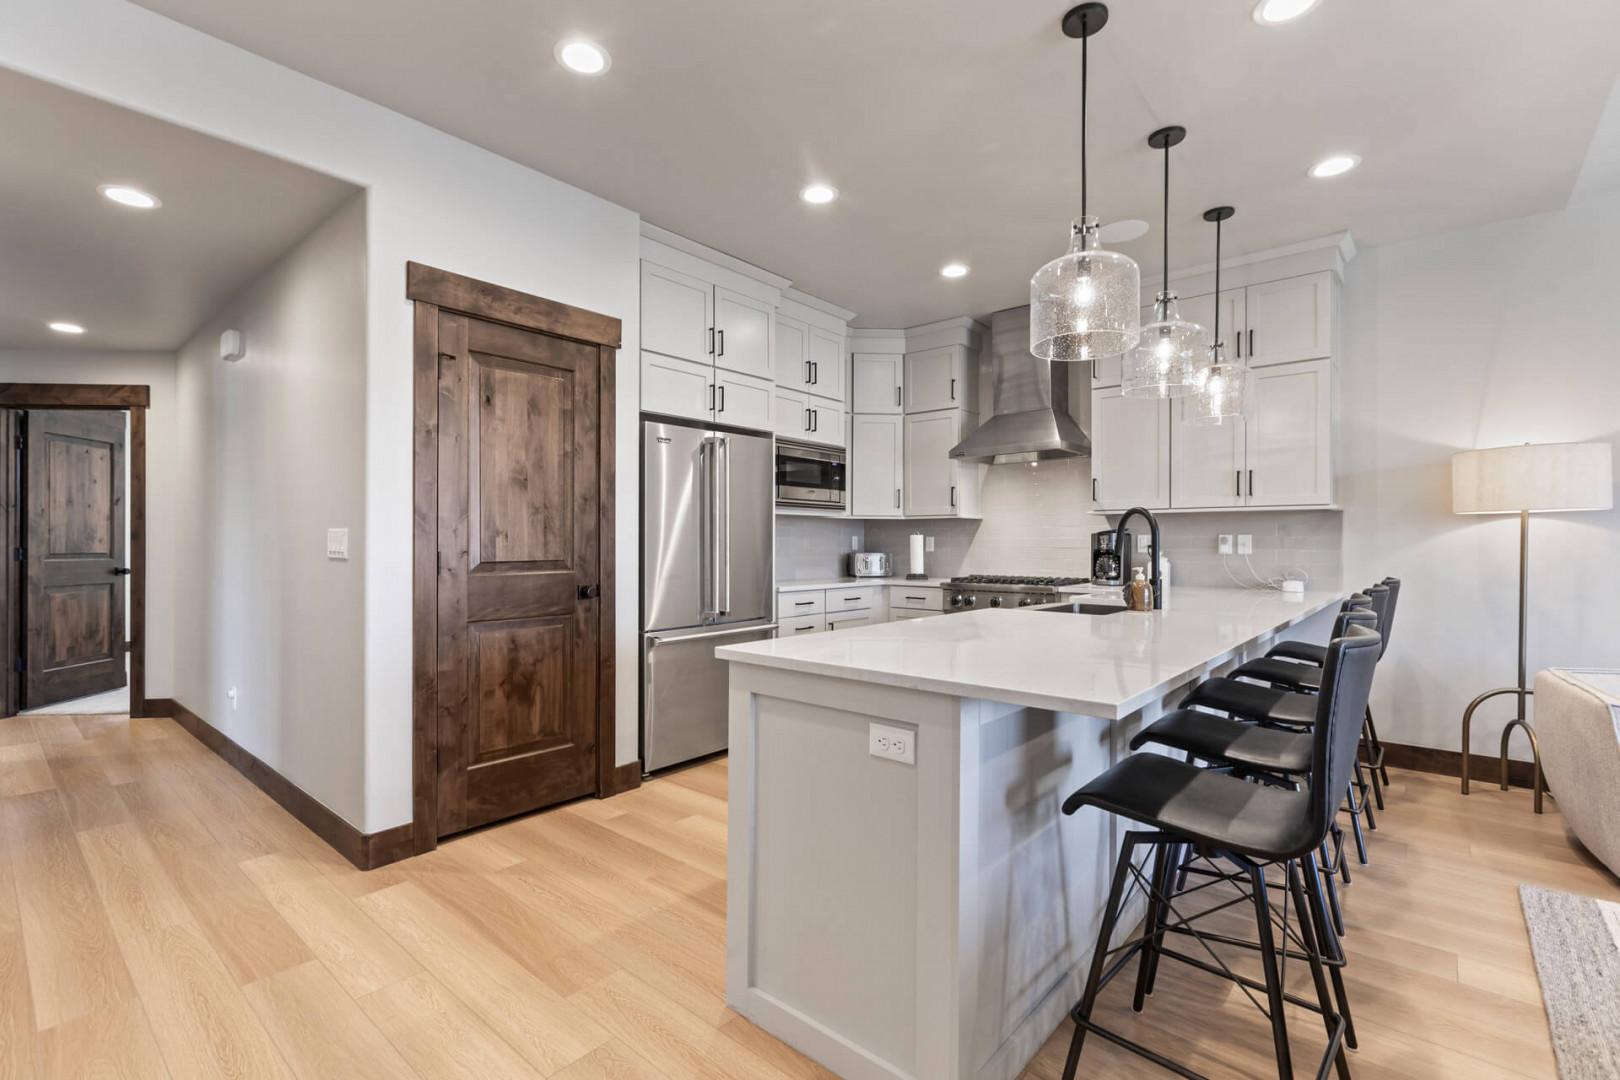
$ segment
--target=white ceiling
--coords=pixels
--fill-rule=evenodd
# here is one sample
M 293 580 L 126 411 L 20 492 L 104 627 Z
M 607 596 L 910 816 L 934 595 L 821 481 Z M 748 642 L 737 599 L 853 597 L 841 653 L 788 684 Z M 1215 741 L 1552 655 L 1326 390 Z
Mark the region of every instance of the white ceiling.
M 172 350 L 180 346 L 203 321 L 358 189 L 328 176 L 0 68 L 0 242 L 0 348 L 60 348 L 94 350 Z M 164 205 L 152 211 L 133 211 L 104 200 L 96 189 L 106 183 L 128 183 L 157 195 Z M 65 337 L 46 328 L 51 320 L 75 321 L 88 329 L 82 336 Z
M 1057 29 L 1066 0 L 827 0 L 791 5 L 775 0 L 488 0 L 450 7 L 438 0 L 144 0 L 144 6 L 410 115 L 636 210 L 646 219 L 793 279 L 800 288 L 860 312 L 863 326 L 905 325 L 1024 303 L 1030 273 L 1065 246 L 1068 219 L 1077 212 L 1079 47 Z M 1211 240 L 1198 214 L 1216 202 L 1239 208 L 1226 233 L 1232 252 L 1256 250 L 1347 229 L 1371 244 L 1557 208 L 1567 201 L 1620 64 L 1620 2 L 1592 0 L 1326 0 L 1300 22 L 1264 29 L 1250 19 L 1251 0 L 1119 0 L 1092 51 L 1092 208 L 1105 220 L 1133 217 L 1154 221 L 1154 231 L 1125 247 L 1151 272 L 1158 264 L 1159 161 L 1142 139 L 1165 122 L 1187 125 L 1173 196 L 1173 267 L 1207 262 Z M 585 34 L 610 49 L 613 68 L 595 80 L 566 73 L 551 57 L 558 38 Z M 1307 180 L 1304 169 L 1327 150 L 1361 153 L 1362 168 L 1332 183 Z M 836 184 L 843 196 L 831 207 L 804 207 L 796 193 L 812 177 Z M 970 262 L 972 275 L 951 283 L 936 270 L 951 258 Z

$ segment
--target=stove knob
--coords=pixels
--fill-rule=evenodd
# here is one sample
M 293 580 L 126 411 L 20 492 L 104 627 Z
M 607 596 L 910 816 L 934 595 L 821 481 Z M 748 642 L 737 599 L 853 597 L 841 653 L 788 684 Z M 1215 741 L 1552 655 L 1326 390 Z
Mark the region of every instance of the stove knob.
M 976 595 L 968 594 L 963 601 L 964 605 L 968 607 L 973 607 L 976 603 Z
M 959 607 L 963 605 L 964 601 L 961 594 L 953 594 L 951 598 L 951 605 L 954 607 Z
M 1020 599 L 1018 605 L 1020 607 L 1029 606 L 1035 602 L 1032 598 L 1025 597 Z
M 991 598 L 991 607 L 1001 607 L 1003 602 L 1001 596 L 996 596 Z

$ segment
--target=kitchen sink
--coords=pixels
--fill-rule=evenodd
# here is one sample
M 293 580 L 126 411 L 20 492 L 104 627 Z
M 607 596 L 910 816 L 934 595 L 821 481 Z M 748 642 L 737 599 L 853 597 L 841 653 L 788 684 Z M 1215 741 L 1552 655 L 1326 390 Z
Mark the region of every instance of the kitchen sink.
M 1076 601 L 1059 606 L 1043 607 L 1038 610 L 1056 613 L 1095 615 L 1109 615 L 1127 610 L 1123 605 L 1116 605 L 1089 603 Z

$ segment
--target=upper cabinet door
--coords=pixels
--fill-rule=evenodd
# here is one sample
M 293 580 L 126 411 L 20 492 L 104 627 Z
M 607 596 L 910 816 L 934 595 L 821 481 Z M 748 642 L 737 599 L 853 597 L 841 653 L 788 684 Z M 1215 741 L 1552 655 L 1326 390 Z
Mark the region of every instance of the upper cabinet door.
M 698 363 L 711 363 L 714 291 L 710 283 L 646 261 L 641 264 L 641 349 Z
M 852 360 L 853 411 L 857 413 L 881 414 L 902 412 L 903 360 L 902 355 L 855 353 Z
M 810 393 L 836 401 L 842 405 L 847 404 L 847 379 L 846 375 L 847 359 L 843 335 L 823 328 L 811 326 L 809 331 Z
M 1330 357 L 1332 350 L 1333 322 L 1331 272 L 1317 273 L 1251 286 L 1246 290 L 1247 310 L 1244 356 L 1253 367 Z
M 1149 509 L 1167 509 L 1170 505 L 1170 426 L 1171 422 L 1170 401 L 1165 399 L 1124 397 L 1119 388 L 1105 388 L 1092 393 L 1092 468 L 1094 508 L 1101 511 L 1117 511 L 1139 506 Z
M 1245 491 L 1248 506 L 1326 505 L 1333 500 L 1331 361 L 1317 360 L 1284 366 L 1269 366 L 1250 373 L 1250 415 L 1247 423 Z
M 1241 417 L 1216 425 L 1191 423 L 1187 418 L 1192 398 L 1172 399 L 1171 408 L 1175 420 L 1171 442 L 1171 505 L 1175 508 L 1235 507 L 1244 505 L 1244 487 L 1245 423 Z
M 1077 371 L 1089 371 L 1093 387 L 1119 386 L 1122 381 L 1123 354 L 1117 354 L 1113 356 L 1098 358 L 1086 366 L 1078 367 Z
M 907 516 L 952 516 L 957 515 L 961 497 L 956 481 L 956 462 L 949 458 L 949 452 L 961 439 L 961 413 L 953 410 L 905 416 L 904 475 L 904 505 Z
M 716 423 L 769 432 L 773 430 L 773 386 L 769 381 L 722 371 L 716 371 L 715 407 L 714 418 Z
M 714 362 L 718 367 L 770 380 L 773 376 L 770 345 L 773 310 L 767 303 L 715 286 L 714 291 L 714 310 L 716 336 Z
M 856 415 L 851 418 L 851 430 L 849 464 L 851 515 L 860 518 L 902 516 L 903 417 L 899 415 Z
M 778 385 L 801 391 L 811 390 L 811 362 L 809 329 L 803 322 L 778 313 L 775 317 L 775 381 Z
M 905 358 L 905 412 L 912 413 L 956 408 L 974 411 L 977 396 L 970 384 L 966 348 L 959 346 L 947 346 L 921 352 L 907 354 Z
M 714 369 L 705 364 L 693 363 L 644 351 L 641 355 L 641 408 L 646 412 L 705 421 L 711 420 L 715 402 Z
M 788 389 L 778 383 L 773 392 L 773 429 L 778 438 L 804 441 L 809 433 L 811 422 L 808 396 L 801 392 Z
M 802 437 L 805 441 L 840 448 L 845 447 L 845 414 L 841 406 L 810 395 L 807 399 L 808 421 L 808 430 Z
M 1247 346 L 1243 338 L 1246 307 L 1244 289 L 1222 291 L 1220 298 L 1220 337 L 1226 348 L 1226 356 L 1230 361 L 1247 357 Z M 1201 325 L 1205 329 L 1204 341 L 1206 346 L 1213 343 L 1216 311 L 1215 295 L 1211 293 L 1181 299 L 1178 304 L 1182 319 Z

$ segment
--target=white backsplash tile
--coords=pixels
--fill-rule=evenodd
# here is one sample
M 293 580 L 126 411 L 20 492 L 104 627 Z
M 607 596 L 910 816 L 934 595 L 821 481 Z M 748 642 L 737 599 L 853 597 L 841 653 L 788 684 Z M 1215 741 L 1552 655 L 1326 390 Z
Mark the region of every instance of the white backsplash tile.
M 776 520 L 776 581 L 781 582 L 829 578 L 843 575 L 846 569 L 845 556 L 851 549 L 851 536 L 864 551 L 867 542 L 865 522 L 853 519 L 833 519 L 794 515 L 777 515 Z

